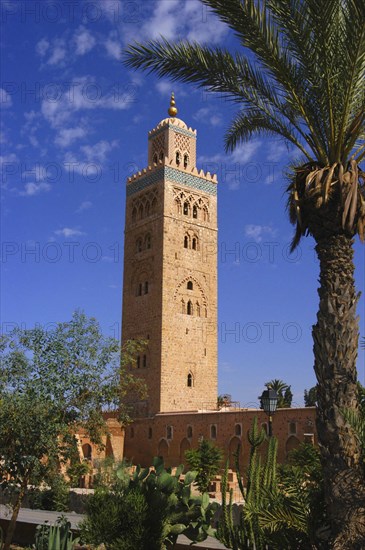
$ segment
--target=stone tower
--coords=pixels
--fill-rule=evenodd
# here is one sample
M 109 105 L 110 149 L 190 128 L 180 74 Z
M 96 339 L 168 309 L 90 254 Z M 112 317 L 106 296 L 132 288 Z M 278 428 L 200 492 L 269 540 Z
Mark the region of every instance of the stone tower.
M 124 258 L 124 273 L 122 335 L 123 340 L 142 338 L 148 340 L 148 348 L 138 358 L 136 375 L 145 380 L 148 388 L 147 402 L 135 403 L 138 416 L 149 416 L 161 412 L 199 410 L 215 406 L 217 396 L 217 177 L 196 169 L 196 143 L 197 133 L 178 118 L 173 93 L 167 117 L 148 133 L 148 168 L 128 178 L 127 187 Z

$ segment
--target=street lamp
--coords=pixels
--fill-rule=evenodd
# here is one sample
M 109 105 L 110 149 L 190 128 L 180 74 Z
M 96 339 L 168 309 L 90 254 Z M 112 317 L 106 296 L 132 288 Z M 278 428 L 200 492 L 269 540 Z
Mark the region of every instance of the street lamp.
M 263 392 L 260 398 L 261 407 L 265 412 L 268 416 L 268 434 L 270 438 L 272 435 L 272 415 L 276 412 L 278 399 L 278 395 L 276 391 L 269 386 L 268 389 L 263 391 Z

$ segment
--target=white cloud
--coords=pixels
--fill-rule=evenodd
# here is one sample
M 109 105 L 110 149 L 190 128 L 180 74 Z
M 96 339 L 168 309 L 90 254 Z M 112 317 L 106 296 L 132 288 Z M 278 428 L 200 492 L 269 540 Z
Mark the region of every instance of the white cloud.
M 65 168 L 71 172 L 83 175 L 87 174 L 90 176 L 100 173 L 109 153 L 119 145 L 117 139 L 110 142 L 103 140 L 93 145 L 89 145 L 81 146 L 79 150 L 79 156 L 69 151 L 65 154 L 64 163 Z
M 0 107 L 3 108 L 7 108 L 11 106 L 12 104 L 12 99 L 10 95 L 5 89 L 1 88 L 0 89 Z
M 198 165 L 202 166 L 203 170 L 208 171 L 212 174 L 217 173 L 218 181 L 230 190 L 234 191 L 239 189 L 241 184 L 247 181 L 251 183 L 256 182 L 255 176 L 260 180 L 261 174 L 261 164 L 254 162 L 255 156 L 261 146 L 261 141 L 250 141 L 252 142 L 239 144 L 234 151 L 230 154 L 219 153 L 215 155 L 198 157 Z
M 204 123 L 210 125 L 214 127 L 218 126 L 222 124 L 222 118 L 220 114 L 212 109 L 208 107 L 204 107 L 200 109 L 193 115 L 194 120 L 200 121 L 198 122 L 200 123 Z
M 118 140 L 114 140 L 111 142 L 105 141 L 107 140 L 102 140 L 92 146 L 88 145 L 82 146 L 81 145 L 80 150 L 84 155 L 87 162 L 93 162 L 97 161 L 102 164 L 104 163 L 109 152 L 118 146 Z
M 95 45 L 96 41 L 94 37 L 87 28 L 81 25 L 75 32 L 73 39 L 74 39 L 76 45 L 76 49 L 75 51 L 76 55 L 83 55 L 89 52 Z
M 261 141 L 254 140 L 249 142 L 239 144 L 230 155 L 230 158 L 232 162 L 246 163 L 251 162 L 255 154 L 261 146 Z
M 221 41 L 224 36 L 228 31 L 228 26 L 224 24 L 206 7 L 202 5 L 200 1 L 196 0 L 158 0 L 155 5 L 150 17 L 146 19 L 145 23 L 141 26 L 138 39 L 158 39 L 162 36 L 168 40 L 175 40 L 187 39 L 190 41 L 217 43 Z M 130 41 L 131 36 L 128 36 L 126 42 Z
M 50 46 L 50 45 L 49 41 L 45 38 L 43 38 L 37 43 L 36 48 L 36 52 L 42 57 L 44 57 Z
M 67 147 L 76 140 L 84 137 L 87 133 L 85 129 L 81 127 L 76 127 L 72 128 L 61 128 L 58 134 L 55 139 L 55 144 L 61 147 Z
M 80 77 L 73 79 L 70 87 L 66 89 L 57 99 L 57 101 L 50 101 L 43 99 L 41 107 L 41 111 L 43 115 L 53 128 L 62 128 L 71 121 L 74 122 L 74 116 L 76 112 L 100 109 L 122 110 L 130 108 L 135 100 L 134 90 L 131 86 L 131 91 L 121 94 L 117 93 L 113 90 L 106 92 L 96 83 L 94 77 Z M 90 93 L 92 83 L 96 89 L 95 93 Z
M 76 213 L 82 213 L 82 212 L 91 208 L 93 204 L 91 201 L 83 201 L 80 205 L 76 211 Z
M 62 236 L 66 238 L 85 235 L 87 234 L 83 232 L 76 228 L 63 227 L 65 228 L 58 230 L 54 231 L 55 235 Z
M 55 39 L 53 44 L 51 48 L 50 48 L 52 52 L 49 58 L 46 63 L 49 65 L 57 65 L 62 64 L 63 66 L 63 62 L 66 56 L 67 51 L 66 53 L 65 41 L 62 39 Z
M 47 192 L 51 189 L 51 185 L 45 182 L 42 182 L 38 184 L 33 182 L 29 182 L 24 185 L 24 190 L 18 193 L 22 196 L 33 196 L 38 195 L 43 192 Z
M 259 225 L 253 224 L 249 224 L 245 226 L 244 231 L 245 236 L 249 238 L 258 243 L 262 241 L 264 237 L 274 237 L 277 231 L 270 226 Z
M 121 51 L 122 49 L 120 41 L 114 40 L 110 37 L 104 42 L 104 46 L 107 52 L 108 56 L 114 59 L 120 60 L 121 58 Z
M 18 158 L 15 153 L 9 153 L 11 154 L 4 155 L 0 155 L 0 168 L 2 168 L 7 164 L 13 164 L 18 163 Z M 3 177 L 7 175 L 5 173 Z
M 286 145 L 279 141 L 274 142 L 270 143 L 269 147 L 269 151 L 266 158 L 268 162 L 279 162 L 284 156 L 288 156 L 289 153 L 288 148 Z

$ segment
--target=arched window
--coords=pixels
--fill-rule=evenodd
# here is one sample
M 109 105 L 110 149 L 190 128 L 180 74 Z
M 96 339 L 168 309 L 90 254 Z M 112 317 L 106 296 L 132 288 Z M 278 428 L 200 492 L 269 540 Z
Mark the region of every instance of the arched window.
M 143 219 L 144 213 L 143 205 L 140 205 L 138 213 L 139 214 L 138 218 L 139 216 L 139 219 Z
M 142 291 L 143 287 L 142 288 L 142 283 L 139 283 L 137 291 L 137 295 L 140 296 L 142 295 Z
M 137 209 L 135 208 L 133 208 L 132 213 L 132 222 L 135 222 L 137 218 Z
M 197 316 L 201 317 L 200 316 L 201 313 L 200 306 L 199 302 L 196 302 L 196 312 Z
M 157 200 L 155 197 L 152 201 L 151 210 L 151 214 L 155 213 L 157 209 Z
M 189 204 L 186 200 L 184 203 L 183 212 L 184 215 L 189 215 Z
M 188 387 L 192 387 L 193 385 L 193 377 L 191 373 L 189 373 L 187 377 L 187 385 Z
M 181 154 L 178 150 L 176 153 L 176 165 L 179 166 L 181 161 Z
M 192 302 L 189 300 L 187 304 L 187 314 L 189 315 L 193 315 L 193 309 Z
M 147 356 L 145 355 L 143 355 L 143 368 L 146 368 L 147 366 Z
M 210 430 L 210 435 L 211 439 L 216 439 L 217 435 L 217 429 L 216 425 L 211 425 Z
M 203 208 L 203 217 L 204 221 L 208 221 L 209 223 L 209 215 L 208 210 L 205 205 Z
M 146 249 L 150 249 L 151 247 L 151 235 L 148 233 L 145 237 L 145 247 Z
M 187 436 L 188 438 L 192 438 L 193 436 L 193 430 L 192 426 L 188 426 L 187 429 Z
M 137 362 L 136 363 L 137 369 L 139 369 L 141 364 L 141 360 L 139 355 L 137 358 Z
M 176 210 L 177 214 L 181 214 L 182 210 L 181 202 L 179 198 L 176 198 L 175 200 Z
M 193 205 L 193 218 L 195 218 L 195 220 L 198 216 L 198 210 L 196 205 Z
M 161 162 L 164 158 L 164 152 L 161 150 L 159 154 L 159 159 Z
M 147 280 L 144 284 L 144 294 L 148 294 L 149 290 L 149 284 Z
M 184 168 L 188 168 L 187 167 L 189 163 L 189 158 L 188 154 L 184 154 Z
M 150 204 L 148 201 L 145 205 L 145 217 L 148 217 L 150 214 Z
M 193 283 L 192 281 L 188 281 L 187 284 L 187 289 L 189 290 L 193 290 Z
M 184 248 L 188 248 L 189 246 L 189 237 L 186 235 L 184 238 Z
M 194 237 L 192 240 L 192 248 L 193 250 L 197 250 L 197 239 Z
M 297 432 L 296 422 L 290 422 L 289 425 L 289 433 L 292 434 L 296 434 Z
M 157 164 L 158 160 L 157 154 L 156 152 L 153 156 L 153 163 L 156 164 Z
M 150 426 L 148 429 L 148 439 L 152 439 L 152 433 L 153 435 L 152 429 Z
M 143 249 L 142 238 L 138 238 L 136 244 L 136 250 L 138 253 L 142 251 Z
M 237 436 L 241 436 L 242 431 L 241 424 L 236 424 L 235 427 L 235 435 Z
M 92 448 L 90 444 L 83 444 L 82 447 L 83 455 L 86 460 L 91 460 L 92 458 Z
M 171 426 L 167 426 L 166 429 L 166 435 L 167 439 L 170 439 L 171 440 L 173 436 L 173 427 Z

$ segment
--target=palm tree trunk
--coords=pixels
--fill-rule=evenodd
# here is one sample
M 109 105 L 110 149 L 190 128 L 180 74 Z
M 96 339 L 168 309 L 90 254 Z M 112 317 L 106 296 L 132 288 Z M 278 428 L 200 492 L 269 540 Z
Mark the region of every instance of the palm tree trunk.
M 356 366 L 358 339 L 358 320 L 356 316 L 356 306 L 358 299 L 354 286 L 353 240 L 343 235 L 324 236 L 318 239 L 318 233 L 316 249 L 320 263 L 320 287 L 318 291 L 320 299 L 317 323 L 313 328 L 315 371 L 318 382 L 317 428 L 324 472 L 326 502 L 331 528 L 331 548 L 345 550 L 365 549 L 365 492 L 364 473 L 361 461 L 359 444 L 352 429 L 345 421 L 341 412 L 345 409 L 358 409 L 356 378 Z

